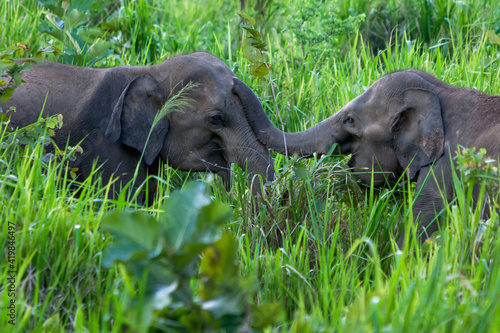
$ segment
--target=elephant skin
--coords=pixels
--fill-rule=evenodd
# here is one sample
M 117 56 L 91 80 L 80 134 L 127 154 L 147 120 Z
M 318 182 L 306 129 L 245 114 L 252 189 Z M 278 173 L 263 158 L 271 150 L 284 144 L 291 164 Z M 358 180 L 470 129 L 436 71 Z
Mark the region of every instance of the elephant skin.
M 108 182 L 111 176 L 119 177 L 119 184 L 124 185 L 132 179 L 138 163 L 138 174 L 134 184 L 140 185 L 150 175 L 158 175 L 159 161 L 167 161 L 169 165 L 183 171 L 209 171 L 220 174 L 225 184 L 229 184 L 231 163 L 235 163 L 252 174 L 259 174 L 269 181 L 275 176 L 269 150 L 257 140 L 244 115 L 243 106 L 247 102 L 234 92 L 234 74 L 221 60 L 205 53 L 195 53 L 171 58 L 153 66 L 125 66 L 103 69 L 83 68 L 46 61 L 22 75 L 24 82 L 15 91 L 10 100 L 0 105 L 6 111 L 13 105 L 17 110 L 11 117 L 12 123 L 20 128 L 36 121 L 43 109 L 43 116 L 62 114 L 64 125 L 55 133 L 55 142 L 59 147 L 74 146 L 80 143 L 83 152 L 71 167 L 79 168 L 79 177 L 88 178 L 96 159 L 104 183 Z M 178 112 L 171 112 L 161 119 L 153 129 L 147 145 L 146 141 L 156 115 L 168 98 L 190 81 L 197 85 L 186 93 L 192 101 L 191 105 Z M 156 190 L 154 183 L 149 189 L 150 199 Z
M 440 189 L 446 194 L 448 202 L 453 199 L 452 160 L 458 145 L 466 147 L 486 148 L 488 155 L 498 160 L 500 154 L 500 96 L 491 96 L 479 91 L 449 85 L 426 73 L 415 70 L 390 73 L 378 80 L 362 94 L 350 102 L 334 115 L 305 131 L 296 133 L 283 133 L 274 126 L 267 117 L 258 100 L 254 100 L 245 111 L 250 124 L 260 141 L 277 152 L 310 156 L 315 153 L 327 154 L 333 144 L 337 144 L 337 154 L 353 154 L 348 164 L 362 181 L 368 184 L 372 181 L 377 185 L 396 182 L 405 171 L 409 178 L 417 182 L 416 193 L 421 192 L 413 206 L 414 217 L 418 216 L 420 240 L 424 240 L 439 228 L 437 223 L 430 223 L 443 208 L 443 200 L 440 193 Z M 235 90 L 247 91 L 244 87 L 237 84 Z M 402 245 L 405 238 L 399 237 L 398 246 Z

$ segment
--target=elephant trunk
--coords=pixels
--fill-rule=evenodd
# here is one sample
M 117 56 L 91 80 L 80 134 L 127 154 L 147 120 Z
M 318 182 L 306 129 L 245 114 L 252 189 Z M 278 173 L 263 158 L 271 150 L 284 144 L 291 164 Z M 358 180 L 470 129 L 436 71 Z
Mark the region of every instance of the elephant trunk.
M 274 163 L 270 153 L 268 149 L 261 144 L 256 138 L 255 140 L 259 147 L 248 152 L 245 157 L 245 161 L 237 164 L 243 167 L 241 168 L 247 171 L 251 186 L 253 194 L 260 194 L 260 183 L 259 179 L 262 179 L 262 184 L 273 181 L 275 176 Z M 263 148 L 262 150 L 257 148 Z
M 228 163 L 238 165 L 245 173 L 250 181 L 251 188 L 254 195 L 261 195 L 260 179 L 262 179 L 262 184 L 273 181 L 275 176 L 274 163 L 268 149 L 259 141 L 257 139 L 251 129 L 247 129 L 253 138 L 254 142 L 247 140 L 243 144 L 237 140 L 233 141 L 234 146 L 225 148 L 225 153 L 224 155 Z M 231 189 L 231 174 L 228 167 L 218 171 L 228 191 Z
M 234 163 L 240 166 L 249 176 L 252 181 L 252 192 L 255 194 L 260 194 L 259 177 L 260 174 L 264 184 L 268 181 L 273 181 L 275 176 L 274 163 L 270 153 L 266 146 L 257 138 L 253 130 L 246 119 L 244 117 L 239 120 L 235 120 L 233 126 L 237 135 L 228 140 L 230 142 L 224 142 L 226 147 L 224 153 L 228 163 Z M 241 102 L 242 107 L 245 111 L 250 113 L 255 106 L 253 101 L 256 97 L 252 91 L 243 83 L 238 80 L 244 86 L 245 90 L 237 90 L 233 88 L 233 93 L 237 95 Z M 259 102 L 258 107 L 262 108 Z M 253 112 L 259 111 L 255 109 Z
M 241 99 L 246 101 L 243 106 L 244 111 L 248 121 L 259 141 L 269 148 L 281 154 L 298 154 L 304 156 L 311 156 L 315 153 L 322 154 L 327 154 L 335 141 L 331 133 L 333 133 L 332 126 L 332 119 L 326 119 L 310 129 L 301 132 L 291 133 L 287 133 L 280 130 L 274 126 L 267 116 L 258 98 L 249 87 L 237 78 L 233 78 L 234 84 L 233 90 L 239 95 Z

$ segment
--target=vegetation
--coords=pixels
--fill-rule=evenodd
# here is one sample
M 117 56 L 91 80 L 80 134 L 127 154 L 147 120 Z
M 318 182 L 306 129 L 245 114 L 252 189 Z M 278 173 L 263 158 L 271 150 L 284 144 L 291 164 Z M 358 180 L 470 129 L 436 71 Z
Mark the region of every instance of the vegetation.
M 208 176 L 180 172 L 164 166 L 157 200 L 148 208 L 122 196 L 113 201 L 106 197 L 109 187 L 94 181 L 74 182 L 64 163 L 78 147 L 48 157 L 43 145 L 50 141 L 51 130 L 60 125 L 58 118 L 43 119 L 28 129 L 13 130 L 2 115 L 0 158 L 0 210 L 2 254 L 0 264 L 0 328 L 15 332 L 27 332 L 228 331 L 307 332 L 465 332 L 496 332 L 500 330 L 500 199 L 498 161 L 492 161 L 483 150 L 457 146 L 456 199 L 448 205 L 442 233 L 421 244 L 411 240 L 401 251 L 395 246 L 397 224 L 412 225 L 413 185 L 403 180 L 393 188 L 377 189 L 359 183 L 350 173 L 342 156 L 319 156 L 307 161 L 294 156 L 274 155 L 277 178 L 267 189 L 267 195 L 259 200 L 260 212 L 252 215 L 251 197 L 243 171 L 235 166 L 232 191 L 228 194 L 216 179 L 209 183 L 209 196 L 201 184 Z M 335 112 L 387 72 L 412 68 L 424 70 L 449 83 L 497 95 L 500 90 L 500 6 L 496 0 L 466 1 L 381 1 L 215 0 L 59 1 L 12 0 L 0 2 L 2 69 L 21 70 L 9 60 L 17 53 L 85 66 L 99 67 L 156 63 L 173 56 L 203 50 L 220 58 L 257 93 L 273 122 L 291 132 L 306 129 Z M 174 215 L 171 208 L 196 195 L 204 197 L 190 223 L 204 226 L 209 237 L 202 243 L 194 236 L 170 248 L 168 228 L 175 234 L 179 219 L 187 221 L 181 213 Z M 252 76 L 250 63 L 244 56 L 242 43 L 249 35 L 261 37 L 264 63 L 270 72 L 262 77 Z M 242 29 L 238 13 L 244 3 L 247 15 L 255 20 L 253 31 Z M 10 318 L 11 290 L 15 288 L 15 325 L 9 324 Z M 472 201 L 471 184 L 480 184 L 480 197 L 476 206 Z M 7 73 L 0 78 L 7 85 L 3 92 L 18 85 L 19 76 L 9 84 Z M 491 210 L 485 215 L 484 200 L 491 201 Z M 140 222 L 144 234 L 133 232 Z M 184 263 L 177 258 L 183 253 L 189 255 Z M 116 227 L 116 221 L 125 221 L 122 229 Z M 218 298 L 212 309 L 206 302 Z M 150 281 L 161 276 L 160 285 Z

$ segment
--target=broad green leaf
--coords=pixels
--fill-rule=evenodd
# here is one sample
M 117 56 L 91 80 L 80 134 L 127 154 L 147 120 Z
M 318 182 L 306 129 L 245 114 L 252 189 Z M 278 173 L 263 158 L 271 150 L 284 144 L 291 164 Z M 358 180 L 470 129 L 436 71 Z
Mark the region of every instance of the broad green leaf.
M 225 233 L 220 239 L 212 245 L 208 247 L 203 255 L 200 267 L 200 274 L 201 276 L 199 292 L 201 299 L 206 300 L 212 299 L 223 296 L 224 289 L 221 289 L 220 286 L 230 286 L 237 287 L 238 271 L 238 267 L 236 263 L 236 259 L 237 249 L 235 239 L 231 234 Z
M 86 20 L 87 18 L 86 14 L 82 12 L 77 9 L 73 9 L 67 12 L 66 11 L 65 22 L 65 28 L 68 29 L 75 27 L 79 24 Z M 73 1 L 70 3 L 73 4 Z
M 10 117 L 3 113 L 3 111 L 0 107 L 0 123 L 6 122 L 10 120 Z
M 130 301 L 125 306 L 125 310 L 123 311 L 124 317 L 122 320 L 128 325 L 131 329 L 126 330 L 126 332 L 147 332 L 153 321 L 154 308 L 154 304 L 151 297 L 143 300 L 137 298 Z
M 256 48 L 252 45 L 254 39 L 251 37 L 246 37 L 243 42 L 242 47 L 243 56 L 252 63 L 263 63 L 264 59 L 260 50 Z
M 39 26 L 39 31 L 42 33 L 46 33 L 54 37 L 60 41 L 64 42 L 65 38 L 64 31 L 58 28 L 54 28 L 50 26 L 45 22 L 41 22 Z
M 220 238 L 220 227 L 230 222 L 232 218 L 232 211 L 227 204 L 213 202 L 208 205 L 200 209 L 196 228 L 193 232 L 189 244 L 199 243 L 206 244 L 210 244 L 216 241 Z
M 269 72 L 268 68 L 265 63 L 258 64 L 252 63 L 250 66 L 250 74 L 257 77 L 261 77 L 266 76 Z
M 9 57 L 16 52 L 17 48 L 14 46 L 9 46 L 8 48 L 0 52 L 0 57 L 3 59 L 7 59 L 5 58 Z M 10 62 L 14 62 L 9 59 L 8 61 Z
M 196 232 L 198 217 L 201 208 L 210 204 L 211 200 L 205 193 L 205 185 L 200 182 L 191 182 L 183 190 L 174 192 L 164 206 L 164 210 L 163 219 L 166 227 L 165 238 L 165 243 L 167 250 L 171 253 L 175 253 L 187 242 L 193 242 L 192 235 Z
M 148 252 L 141 246 L 137 243 L 132 242 L 128 239 L 118 238 L 113 243 L 108 246 L 104 252 L 102 261 L 104 267 L 108 268 L 112 266 L 116 261 L 127 263 L 135 261 L 145 260 L 148 256 Z
M 33 143 L 33 139 L 21 133 L 20 132 L 17 136 L 18 139 L 20 144 L 28 145 Z
M 56 0 L 37 0 L 37 2 L 40 6 L 44 6 L 45 7 L 56 14 L 56 15 L 60 16 L 64 15 L 64 9 L 60 6 L 58 5 L 58 1 Z
M 94 1 L 84 0 L 71 0 L 70 3 L 70 9 L 75 9 L 79 11 L 80 12 L 85 12 L 89 10 L 92 6 L 94 3 Z
M 296 163 L 293 168 L 294 172 L 298 178 L 305 180 L 308 180 L 309 178 L 309 177 L 308 171 L 305 165 L 301 163 Z
M 232 218 L 232 213 L 230 208 L 226 204 L 212 202 L 199 210 L 195 228 L 192 232 L 188 242 L 183 243 L 182 247 L 178 251 L 174 259 L 176 264 L 182 267 L 205 250 L 208 245 L 213 243 L 220 239 L 221 236 L 220 227 L 230 222 Z
M 262 37 L 259 31 L 256 30 L 252 28 L 248 27 L 243 27 L 246 31 L 250 32 L 255 39 L 260 40 Z
M 178 321 L 180 323 L 174 326 L 181 326 L 176 330 L 172 330 L 172 332 L 203 332 L 203 325 L 207 318 L 203 316 L 203 317 L 199 315 L 199 311 L 191 311 L 185 310 L 184 313 L 180 314 Z
M 115 240 L 108 248 L 105 252 L 103 260 L 104 264 L 109 267 L 113 261 L 118 260 L 125 262 L 132 260 L 144 259 L 147 257 L 153 257 L 158 254 L 161 249 L 161 244 L 159 243 L 160 225 L 148 214 L 141 212 L 131 212 L 117 211 L 103 218 L 101 225 L 103 231 L 110 231 Z
M 171 302 L 171 294 L 177 289 L 178 285 L 178 281 L 173 281 L 172 283 L 164 285 L 157 289 L 152 299 L 153 304 L 153 308 L 156 310 L 162 310 L 168 306 Z
M 32 61 L 25 61 L 20 65 L 19 70 L 25 72 L 33 69 L 33 66 Z
M 204 254 L 201 262 L 200 269 L 201 274 L 209 278 L 216 283 L 224 284 L 235 277 L 238 273 L 238 267 L 236 263 L 237 248 L 235 240 L 233 235 L 228 233 L 224 233 L 221 238 L 207 249 Z
M 251 321 L 251 327 L 257 330 L 262 330 L 268 326 L 281 323 L 285 318 L 285 314 L 282 306 L 278 303 L 266 303 L 258 305 L 251 304 L 251 316 L 250 314 Z
M 256 23 L 255 19 L 254 19 L 246 13 L 242 11 L 241 10 L 238 14 L 244 23 L 251 26 L 255 26 L 256 24 Z
M 1 99 L 1 103 L 3 103 L 9 99 L 10 99 L 14 91 L 14 89 L 10 87 L 8 87 L 2 92 L 3 94 L 3 98 Z
M 93 60 L 95 59 L 104 53 L 108 50 L 109 50 L 112 44 L 108 42 L 96 42 L 95 44 L 91 45 L 91 46 L 87 51 L 86 61 L 88 62 Z
M 257 49 L 263 52 L 265 52 L 268 50 L 267 45 L 266 43 L 259 39 L 256 39 L 251 37 L 247 37 L 245 43 L 252 46 Z
M 31 64 L 35 63 L 39 65 L 43 64 L 43 59 L 38 57 L 36 54 L 35 57 L 27 59 L 23 62 L 24 69 L 25 71 L 29 69 L 26 69 L 28 65 L 32 67 L 28 70 L 31 70 L 33 65 Z
M 488 39 L 491 44 L 495 44 L 500 45 L 500 39 L 499 35 L 495 34 L 493 30 L 488 30 L 486 34 L 487 34 Z
M 208 311 L 216 318 L 220 318 L 225 315 L 242 315 L 244 310 L 244 303 L 242 299 L 243 295 L 236 293 L 228 293 L 220 297 L 206 301 L 202 303 L 202 309 Z
M 16 71 L 11 74 L 13 78 L 15 87 L 19 86 L 22 82 L 22 73 L 17 71 Z

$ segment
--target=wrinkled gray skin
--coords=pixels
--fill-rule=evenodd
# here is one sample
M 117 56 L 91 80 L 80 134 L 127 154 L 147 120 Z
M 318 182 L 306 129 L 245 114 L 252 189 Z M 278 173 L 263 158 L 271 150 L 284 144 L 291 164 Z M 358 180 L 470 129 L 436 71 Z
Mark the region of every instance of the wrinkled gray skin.
M 156 65 L 142 67 L 128 66 L 104 69 L 85 68 L 65 65 L 47 61 L 22 75 L 25 82 L 18 87 L 9 101 L 0 105 L 5 111 L 12 105 L 18 109 L 11 117 L 16 126 L 24 126 L 36 121 L 42 109 L 44 116 L 62 114 L 64 125 L 56 132 L 55 141 L 59 147 L 64 147 L 69 136 L 69 145 L 75 146 L 82 140 L 83 153 L 73 166 L 79 168 L 80 177 L 88 177 L 95 159 L 102 165 L 102 179 L 107 182 L 111 175 L 119 176 L 122 186 L 132 179 L 136 166 L 141 163 L 135 185 L 140 185 L 145 179 L 147 174 L 158 174 L 159 160 L 167 161 L 172 167 L 187 171 L 209 171 L 220 174 L 227 186 L 230 181 L 230 164 L 234 163 L 250 173 L 259 174 L 272 181 L 274 175 L 273 164 L 268 150 L 254 135 L 244 115 L 243 107 L 247 102 L 234 91 L 233 73 L 222 61 L 206 53 L 196 53 L 172 58 Z M 155 115 L 170 95 L 189 82 L 198 83 L 197 87 L 187 93 L 194 103 L 182 112 L 172 112 L 158 122 L 152 133 L 148 145 L 144 148 Z M 154 194 L 156 184 L 149 187 L 150 194 Z M 255 99 L 247 89 L 246 94 Z M 142 151 L 145 156 L 140 160 Z
M 334 115 L 305 131 L 297 133 L 283 133 L 270 122 L 262 108 L 258 108 L 259 101 L 255 100 L 245 110 L 250 123 L 260 141 L 270 148 L 280 153 L 311 155 L 315 153 L 326 154 L 334 143 L 338 144 L 338 154 L 353 154 L 348 164 L 363 182 L 370 184 L 372 171 L 375 184 L 393 183 L 406 171 L 411 179 L 417 181 L 417 191 L 423 189 L 414 206 L 414 216 L 419 215 L 419 233 L 423 232 L 420 239 L 424 240 L 439 227 L 434 223 L 427 226 L 444 206 L 438 187 L 445 190 L 449 201 L 453 198 L 450 158 L 454 155 L 458 144 L 467 147 L 485 147 L 489 156 L 497 159 L 500 155 L 500 97 L 487 95 L 478 91 L 451 86 L 424 72 L 410 70 L 388 74 L 377 81 L 362 94 L 350 102 Z M 430 175 L 428 182 L 424 183 L 432 165 L 437 181 Z M 397 243 L 401 246 L 404 240 L 402 236 Z M 235 90 L 239 92 L 239 84 Z

